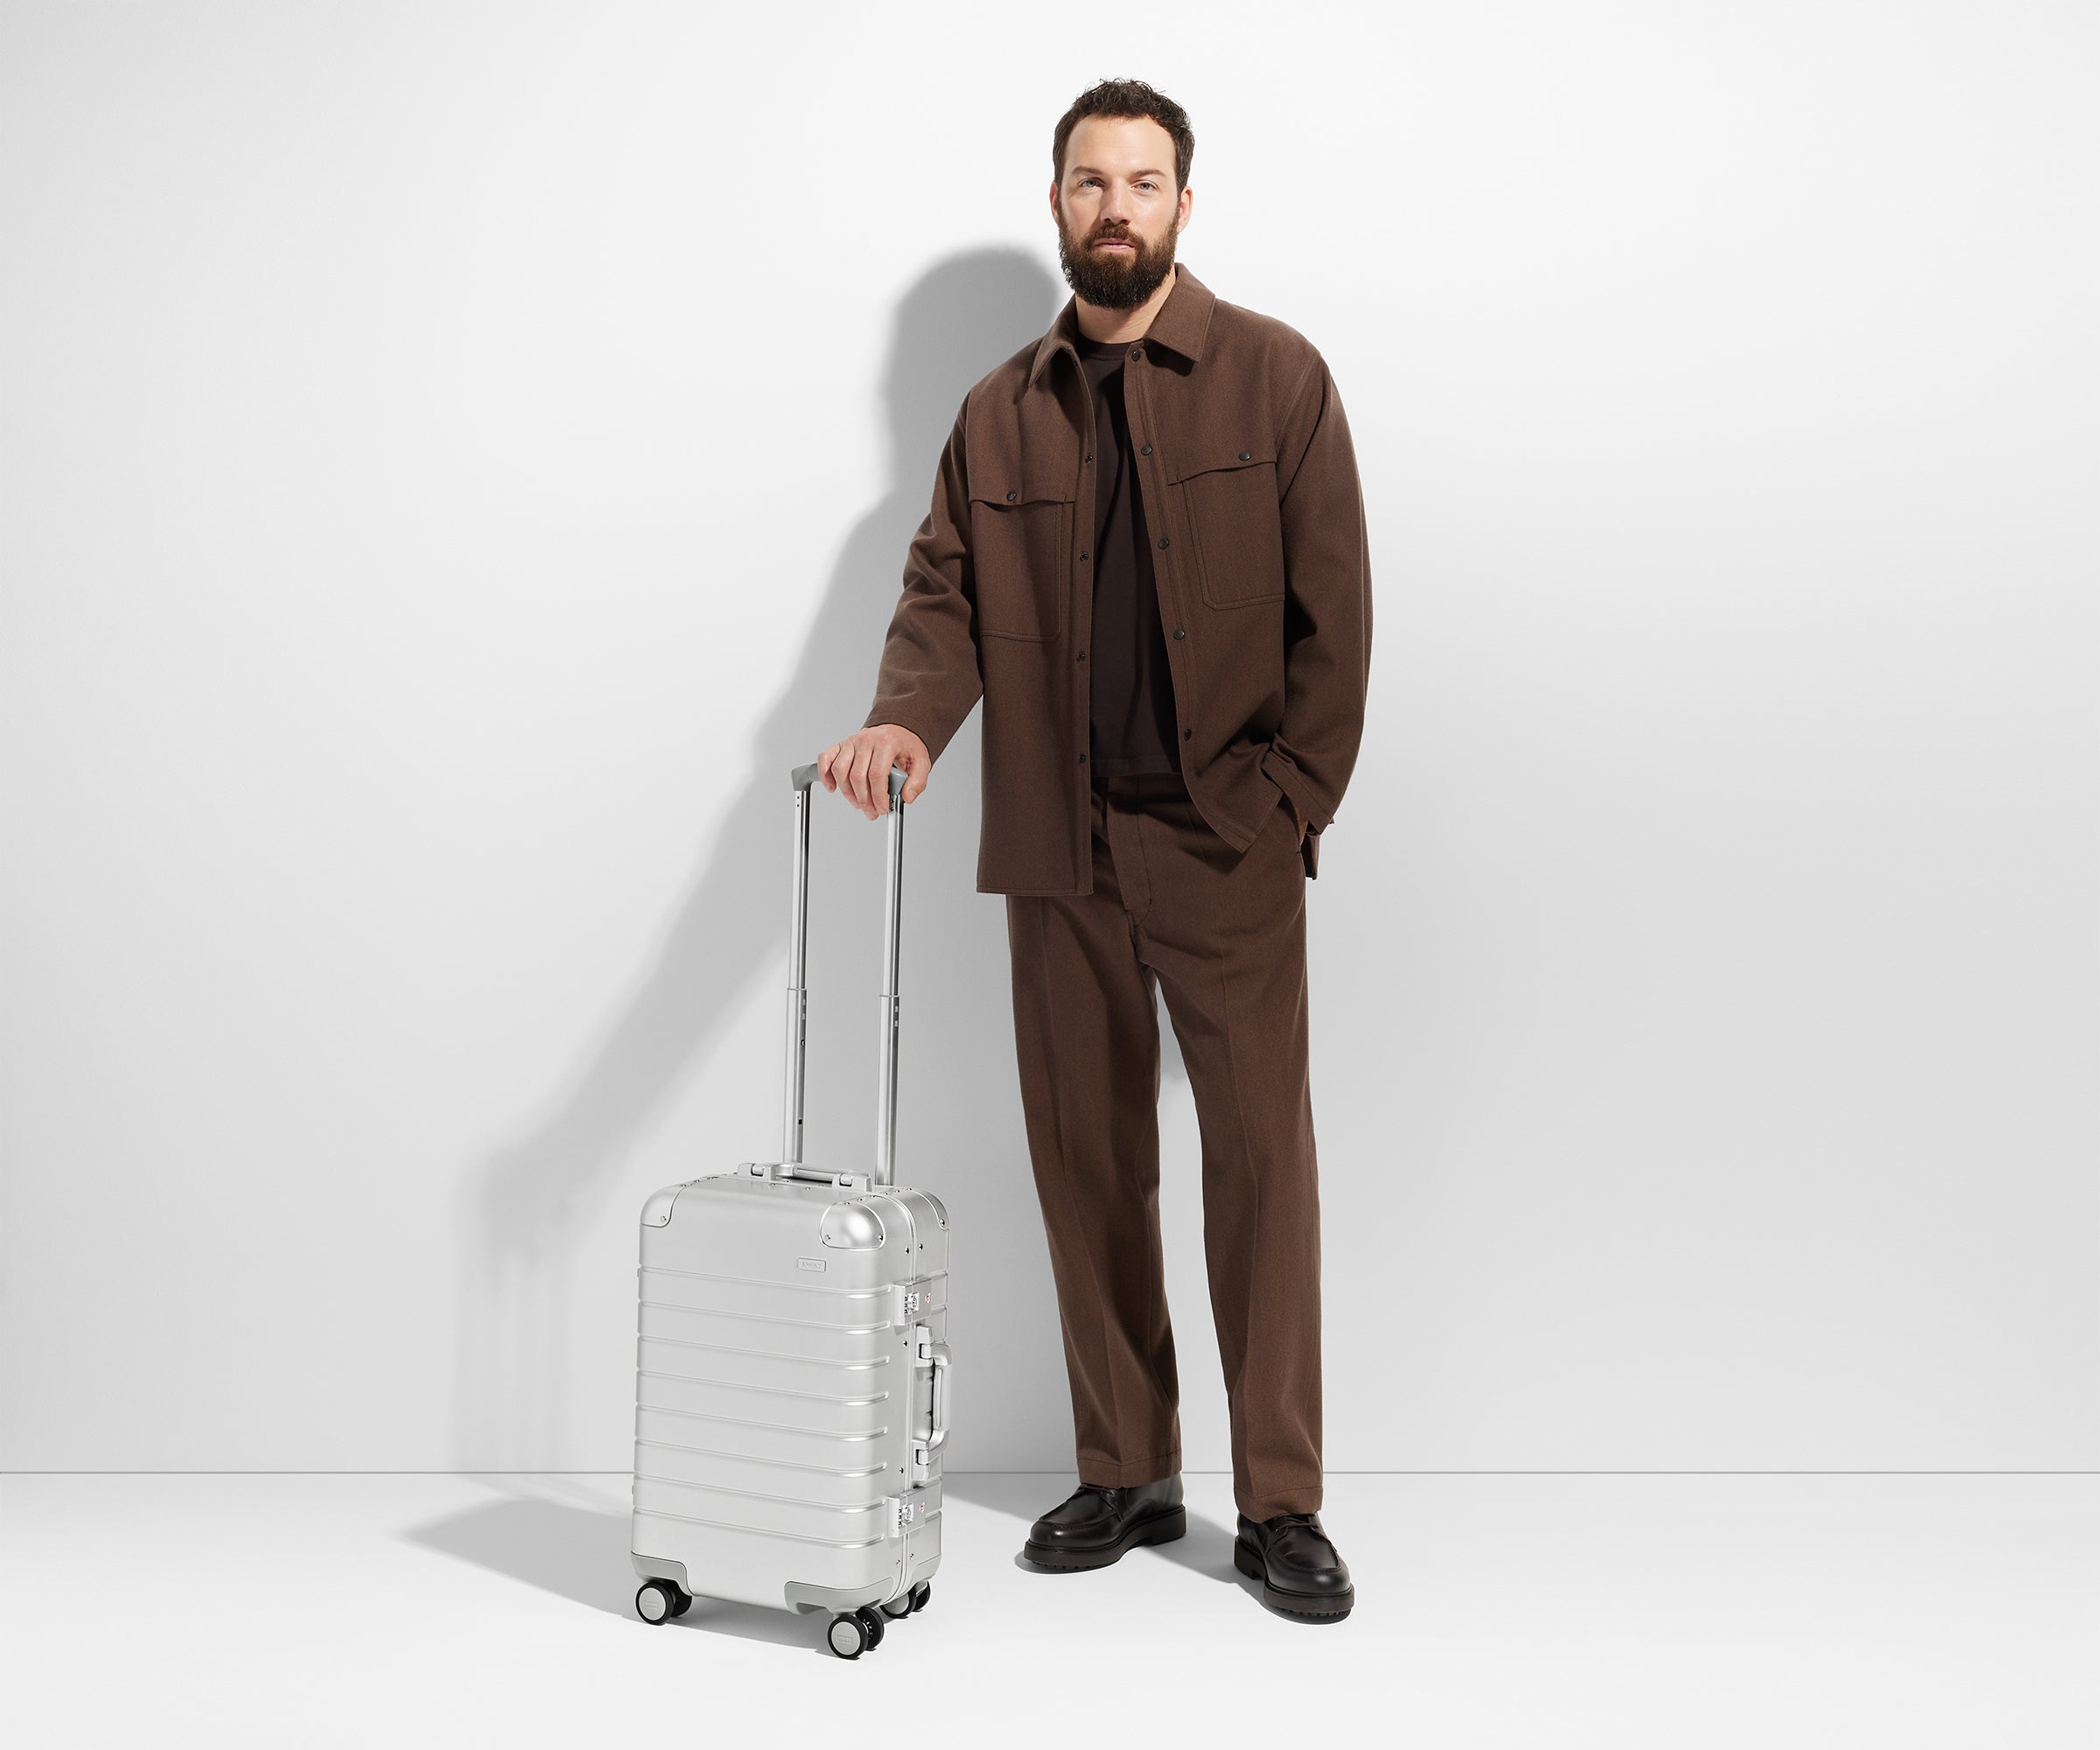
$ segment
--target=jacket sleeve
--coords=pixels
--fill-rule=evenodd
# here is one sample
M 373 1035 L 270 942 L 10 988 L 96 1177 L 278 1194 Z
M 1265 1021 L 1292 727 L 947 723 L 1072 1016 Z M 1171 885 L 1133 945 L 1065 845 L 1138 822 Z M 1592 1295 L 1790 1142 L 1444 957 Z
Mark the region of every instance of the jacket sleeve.
M 1340 398 L 1324 359 L 1315 354 L 1279 431 L 1278 470 L 1285 567 L 1285 701 L 1282 720 L 1264 757 L 1263 767 L 1287 794 L 1313 835 L 1333 821 L 1357 760 L 1364 724 L 1372 632 L 1372 600 L 1363 500 L 1351 437 Z
M 862 727 L 894 723 L 917 733 L 936 763 L 982 695 L 983 684 L 975 634 L 975 581 L 970 550 L 970 506 L 966 467 L 967 396 L 939 460 L 930 508 L 908 548 L 902 592 L 889 624 L 880 659 L 874 703 Z

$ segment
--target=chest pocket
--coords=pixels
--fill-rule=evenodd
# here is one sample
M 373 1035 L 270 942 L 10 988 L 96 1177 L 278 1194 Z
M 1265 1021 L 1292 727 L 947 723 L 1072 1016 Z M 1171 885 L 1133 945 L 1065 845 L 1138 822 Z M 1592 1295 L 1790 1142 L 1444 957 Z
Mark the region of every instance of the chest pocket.
M 981 636 L 1039 640 L 1054 640 L 1062 634 L 1073 548 L 1074 503 L 1071 490 L 1040 482 L 1032 484 L 997 476 L 972 486 L 970 506 L 972 563 L 976 588 L 977 630 Z
M 1189 452 L 1173 476 L 1182 493 L 1205 601 L 1214 608 L 1229 608 L 1280 600 L 1285 593 L 1285 573 L 1273 444 L 1227 438 L 1203 442 Z

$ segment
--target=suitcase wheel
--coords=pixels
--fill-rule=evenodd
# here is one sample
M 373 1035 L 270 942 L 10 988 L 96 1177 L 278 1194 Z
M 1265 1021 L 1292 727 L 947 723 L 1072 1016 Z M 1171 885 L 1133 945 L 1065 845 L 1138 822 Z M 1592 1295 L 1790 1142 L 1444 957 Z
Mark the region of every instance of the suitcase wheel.
M 690 1607 L 690 1599 L 669 1582 L 661 1579 L 653 1579 L 647 1582 L 639 1589 L 635 1597 L 635 1610 L 641 1620 L 653 1625 L 661 1624 L 672 1616 L 683 1614 L 683 1608 Z
M 865 1626 L 858 1614 L 843 1613 L 833 1616 L 827 1630 L 827 1642 L 832 1654 L 843 1659 L 858 1659 L 869 1644 Z
M 923 1609 L 930 1599 L 930 1581 L 921 1580 L 900 1597 L 884 1602 L 879 1607 L 882 1614 L 892 1620 L 900 1620 Z
M 892 1599 L 885 1599 L 877 1607 L 892 1622 L 901 1622 L 909 1615 L 917 1615 L 926 1608 L 926 1600 L 933 1596 L 933 1580 L 921 1580 L 910 1591 Z
M 872 1606 L 863 1606 L 855 1614 L 866 1630 L 868 1648 L 872 1650 L 880 1645 L 886 1631 L 885 1620 L 880 1611 Z

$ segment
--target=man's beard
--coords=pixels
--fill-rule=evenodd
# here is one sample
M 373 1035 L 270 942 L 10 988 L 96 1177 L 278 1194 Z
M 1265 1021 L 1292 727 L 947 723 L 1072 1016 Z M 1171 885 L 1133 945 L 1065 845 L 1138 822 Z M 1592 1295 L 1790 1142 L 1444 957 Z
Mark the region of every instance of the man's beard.
M 1135 231 L 1125 228 L 1102 231 L 1085 240 L 1085 244 L 1075 250 L 1061 220 L 1058 228 L 1060 266 L 1068 284 L 1082 301 L 1110 310 L 1129 310 L 1144 304 L 1173 270 L 1176 234 L 1170 226 L 1162 245 L 1156 249 Z M 1130 244 L 1132 254 L 1104 256 L 1092 247 L 1105 237 L 1117 237 Z

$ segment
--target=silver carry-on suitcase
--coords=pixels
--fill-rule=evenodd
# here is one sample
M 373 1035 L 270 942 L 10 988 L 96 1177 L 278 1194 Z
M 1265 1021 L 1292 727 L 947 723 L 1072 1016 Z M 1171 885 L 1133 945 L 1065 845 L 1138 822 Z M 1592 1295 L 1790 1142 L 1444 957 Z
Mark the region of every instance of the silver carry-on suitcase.
M 881 1642 L 886 1623 L 925 1606 L 941 1555 L 942 1454 L 948 1424 L 948 1214 L 931 1194 L 893 1186 L 904 772 L 891 770 L 877 1141 L 872 1172 L 822 1170 L 802 1162 L 807 1012 L 806 963 L 812 764 L 793 770 L 795 816 L 782 1160 L 751 1163 L 655 1192 L 641 1210 L 636 1418 L 631 1541 L 640 1616 L 651 1623 L 684 1614 L 695 1594 L 828 1614 L 827 1643 L 846 1659 Z

